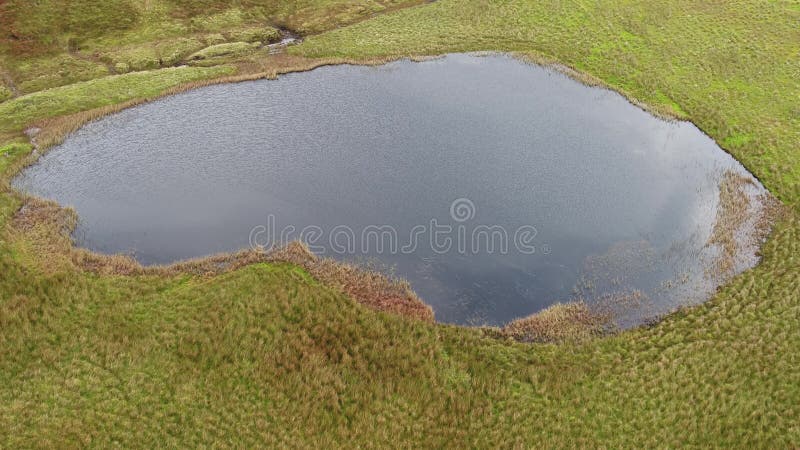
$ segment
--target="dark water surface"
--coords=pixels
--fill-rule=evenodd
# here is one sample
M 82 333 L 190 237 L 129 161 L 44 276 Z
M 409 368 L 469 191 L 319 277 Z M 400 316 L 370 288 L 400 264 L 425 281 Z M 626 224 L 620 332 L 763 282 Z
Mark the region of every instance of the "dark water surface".
M 632 324 L 685 303 L 702 302 L 717 285 L 705 273 L 715 250 L 706 245 L 716 217 L 720 179 L 727 170 L 748 176 L 741 166 L 690 123 L 660 121 L 608 90 L 586 87 L 555 72 L 501 56 L 452 55 L 423 63 L 398 62 L 378 67 L 333 66 L 268 80 L 207 87 L 126 110 L 84 126 L 14 181 L 19 188 L 75 208 L 81 220 L 75 234 L 77 244 L 103 253 L 129 253 L 145 264 L 163 263 L 301 237 L 316 244 L 315 250 L 342 259 L 369 262 L 409 280 L 421 297 L 434 307 L 438 321 L 498 324 L 537 311 L 553 303 L 578 298 L 593 300 L 634 292 L 638 303 L 618 313 L 621 323 Z M 495 248 L 487 249 L 490 234 Z

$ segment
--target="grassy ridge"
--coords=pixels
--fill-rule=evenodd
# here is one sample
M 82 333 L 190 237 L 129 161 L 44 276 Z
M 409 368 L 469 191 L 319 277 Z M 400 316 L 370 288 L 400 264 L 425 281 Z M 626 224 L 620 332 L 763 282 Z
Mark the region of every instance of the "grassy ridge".
M 800 444 L 800 233 L 798 137 L 798 2 L 527 2 L 442 0 L 434 4 L 407 9 L 312 38 L 290 51 L 310 57 L 370 57 L 468 50 L 514 50 L 551 58 L 588 72 L 628 94 L 691 119 L 746 164 L 792 208 L 765 245 L 762 264 L 735 279 L 707 304 L 674 314 L 657 325 L 581 344 L 525 345 L 492 339 L 479 330 L 427 324 L 371 311 L 315 281 L 294 266 L 258 264 L 214 278 L 184 276 L 95 276 L 42 251 L 36 238 L 41 229 L 4 228 L 0 236 L 0 446 L 157 446 L 210 444 L 252 446 L 259 444 L 319 446 L 328 444 L 462 446 L 704 446 L 791 447 Z M 31 113 L 0 102 L 9 135 L 48 110 Z M 31 149 L 16 136 L 18 144 L 0 144 L 0 170 Z M 5 191 L 0 194 L 0 223 L 8 224 L 21 202 Z M 64 90 L 82 99 L 71 108 L 88 108 L 114 91 L 97 96 L 77 85 Z M 41 94 L 60 103 L 73 96 L 54 89 Z

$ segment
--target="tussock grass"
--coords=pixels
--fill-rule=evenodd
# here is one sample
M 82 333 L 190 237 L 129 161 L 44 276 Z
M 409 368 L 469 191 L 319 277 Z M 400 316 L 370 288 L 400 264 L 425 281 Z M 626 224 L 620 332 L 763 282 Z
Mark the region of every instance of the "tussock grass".
M 555 304 L 536 314 L 512 321 L 501 329 L 502 333 L 519 341 L 541 343 L 564 342 L 579 342 L 610 333 L 612 315 L 594 310 L 584 302 L 564 303 Z
M 227 39 L 232 42 L 243 42 L 267 44 L 276 42 L 281 39 L 281 33 L 279 29 L 268 26 L 260 26 L 256 27 L 245 28 L 227 32 Z
M 89 80 L 109 75 L 108 67 L 98 61 L 79 59 L 67 53 L 55 56 L 49 55 L 26 59 L 16 64 L 9 64 L 0 59 L 0 65 L 7 69 L 9 79 L 16 80 L 15 85 L 18 95 L 35 92 L 56 86 L 60 86 Z
M 800 231 L 797 86 L 798 8 L 791 2 L 587 2 L 530 2 L 441 0 L 312 37 L 275 59 L 255 52 L 228 69 L 170 69 L 99 79 L 0 102 L 0 373 L 0 447 L 227 446 L 631 447 L 793 447 L 800 441 Z M 22 131 L 33 124 L 42 126 L 36 140 L 42 150 L 88 119 L 160 95 L 210 83 L 262 77 L 339 61 L 382 61 L 406 55 L 428 55 L 467 50 L 514 51 L 557 62 L 669 114 L 691 119 L 738 158 L 788 206 L 763 247 L 760 265 L 732 279 L 708 303 L 679 311 L 650 326 L 599 339 L 576 327 L 560 345 L 519 344 L 502 339 L 503 331 L 444 326 L 375 311 L 344 295 L 345 287 L 330 288 L 296 264 L 261 261 L 238 268 L 227 259 L 210 259 L 222 273 L 202 265 L 168 273 L 124 272 L 131 260 L 75 254 L 67 234 L 75 215 L 20 210 L 25 200 L 8 189 L 8 178 L 32 150 Z M 64 53 L 71 41 L 82 52 L 212 32 L 205 19 L 238 27 L 250 20 L 219 0 L 202 3 L 169 1 L 132 2 L 135 21 L 119 21 L 103 32 L 111 15 L 94 0 L 70 2 L 77 8 L 54 18 L 54 0 L 35 2 L 29 18 L 7 13 L 30 3 L 10 0 L 0 5 L 0 25 L 19 39 L 2 43 L 4 68 L 30 57 Z M 385 11 L 402 3 L 308 1 L 265 4 L 263 16 L 294 29 L 316 30 L 369 17 L 377 4 Z M 595 324 L 580 307 L 566 305 L 519 323 L 519 332 L 544 337 L 554 322 Z M 178 81 L 177 73 L 199 77 Z

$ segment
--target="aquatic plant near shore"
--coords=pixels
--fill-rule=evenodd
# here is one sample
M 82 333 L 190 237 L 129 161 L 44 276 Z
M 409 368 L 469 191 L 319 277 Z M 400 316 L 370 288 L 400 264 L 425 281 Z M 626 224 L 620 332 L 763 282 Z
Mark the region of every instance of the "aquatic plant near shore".
M 724 282 L 730 278 L 743 263 L 741 259 L 747 252 L 741 250 L 745 248 L 758 248 L 766 238 L 771 228 L 771 224 L 781 215 L 782 205 L 770 193 L 754 194 L 749 191 L 756 184 L 753 179 L 729 171 L 724 174 L 719 186 L 719 204 L 712 232 L 706 246 L 714 246 L 720 251 L 706 272 L 706 277 L 719 279 Z

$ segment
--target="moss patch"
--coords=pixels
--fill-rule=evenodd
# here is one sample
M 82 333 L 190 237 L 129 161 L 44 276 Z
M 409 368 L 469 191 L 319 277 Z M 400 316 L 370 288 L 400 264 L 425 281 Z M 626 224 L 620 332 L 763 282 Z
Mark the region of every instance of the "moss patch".
M 278 29 L 271 27 L 252 27 L 239 30 L 235 30 L 228 33 L 228 39 L 235 42 L 264 43 L 269 43 L 278 41 L 281 37 L 281 33 Z
M 251 52 L 258 48 L 260 43 L 238 42 L 233 42 L 214 45 L 203 49 L 189 56 L 188 59 L 191 61 L 207 60 L 216 58 L 241 56 Z
M 147 45 L 136 45 L 106 53 L 101 53 L 100 57 L 116 67 L 118 72 L 141 71 L 173 66 L 181 62 L 189 55 L 206 45 L 199 40 L 191 38 L 175 38 Z

